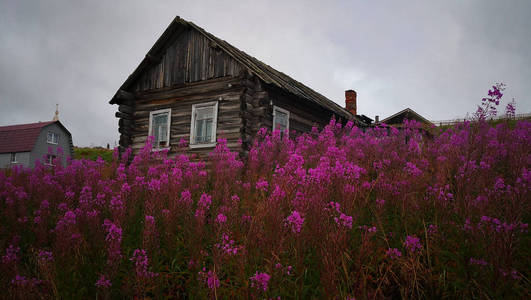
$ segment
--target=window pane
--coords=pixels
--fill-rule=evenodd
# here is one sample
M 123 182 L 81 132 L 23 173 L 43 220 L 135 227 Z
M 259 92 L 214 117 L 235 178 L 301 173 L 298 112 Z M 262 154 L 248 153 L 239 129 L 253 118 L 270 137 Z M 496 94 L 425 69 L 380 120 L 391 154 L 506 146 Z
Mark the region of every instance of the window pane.
M 211 119 L 203 119 L 201 120 L 196 120 L 196 124 L 195 125 L 196 129 L 195 136 L 196 136 L 195 141 L 197 143 L 207 143 L 212 142 L 211 140 L 212 132 L 213 120 Z
M 280 130 L 283 131 L 287 129 L 287 114 L 278 110 L 276 110 L 274 111 L 275 115 L 275 122 L 274 127 L 276 130 Z
M 208 119 L 212 119 L 213 117 L 213 106 L 209 106 L 207 107 L 201 107 L 196 109 L 196 119 L 199 120 Z
M 166 146 L 167 144 L 168 136 L 167 138 L 168 130 L 168 113 L 165 113 L 161 114 L 153 115 L 152 124 L 152 134 L 154 137 L 154 145 L 155 147 Z

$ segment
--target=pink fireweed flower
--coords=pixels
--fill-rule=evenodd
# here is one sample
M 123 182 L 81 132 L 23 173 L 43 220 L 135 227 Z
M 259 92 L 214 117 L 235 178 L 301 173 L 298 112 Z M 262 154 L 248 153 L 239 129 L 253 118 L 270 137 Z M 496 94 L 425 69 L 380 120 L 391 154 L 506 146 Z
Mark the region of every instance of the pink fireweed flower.
M 110 288 L 112 285 L 111 281 L 108 279 L 107 279 L 105 275 L 101 275 L 97 282 L 95 283 L 96 287 L 104 289 Z
M 220 287 L 220 282 L 215 272 L 211 270 L 206 271 L 208 270 L 205 268 L 203 268 L 202 271 L 198 272 L 199 278 L 202 282 L 206 284 L 209 289 L 214 290 Z
M 107 242 L 108 262 L 111 264 L 121 259 L 122 257 L 121 252 L 122 230 L 120 227 L 114 224 L 109 220 L 105 218 L 103 226 L 107 233 L 105 240 Z
M 418 176 L 422 174 L 422 171 L 414 164 L 410 162 L 406 162 L 406 167 L 405 165 L 404 171 L 408 173 L 409 175 L 414 176 Z
M 341 212 L 339 217 L 334 217 L 334 221 L 335 221 L 337 225 L 345 227 L 349 229 L 352 229 L 352 225 L 353 219 L 351 216 L 348 216 Z
M 6 249 L 6 253 L 3 257 L 2 255 L 2 263 L 4 264 L 8 264 L 14 262 L 16 262 L 18 259 L 18 254 L 20 251 L 20 247 L 17 247 L 12 244 Z
M 260 290 L 266 291 L 268 287 L 269 279 L 270 281 L 271 276 L 266 273 L 261 273 L 257 271 L 254 276 L 250 277 L 251 283 L 251 287 L 254 287 Z
M 394 248 L 389 248 L 386 252 L 386 256 L 390 258 L 391 259 L 397 259 L 401 257 L 402 255 L 402 254 L 398 249 Z
M 212 197 L 209 195 L 205 193 L 203 193 L 200 198 L 197 204 L 197 208 L 195 213 L 195 217 L 197 218 L 201 218 L 202 219 L 205 215 L 205 214 L 209 209 L 212 202 Z
M 143 249 L 135 249 L 133 255 L 130 259 L 135 265 L 135 272 L 137 277 L 147 279 L 152 278 L 158 276 L 158 273 L 155 273 L 148 271 L 149 265 L 149 259 L 148 259 L 146 251 Z
M 410 252 L 415 253 L 420 252 L 422 248 L 422 246 L 420 242 L 420 239 L 414 235 L 412 236 L 407 236 L 405 241 L 404 244 L 404 245 Z
M 376 201 L 375 201 L 377 205 L 377 207 L 381 209 L 384 205 L 386 201 L 382 199 L 376 199 Z
M 301 231 L 304 220 L 304 218 L 300 215 L 298 211 L 295 210 L 286 218 L 285 222 L 285 226 L 289 228 L 292 232 L 297 234 Z
M 269 184 L 265 179 L 261 178 L 256 182 L 256 189 L 259 190 L 263 191 L 267 191 Z
M 489 264 L 487 262 L 481 259 L 471 258 L 470 257 L 469 264 L 473 265 L 486 266 Z
M 40 250 L 39 250 L 37 258 L 38 258 L 38 261 L 43 262 L 49 262 L 53 261 L 53 255 L 52 251 Z
M 220 249 L 225 253 L 229 255 L 236 255 L 240 247 L 235 245 L 235 241 L 234 240 L 230 238 L 229 234 L 225 233 L 223 233 L 221 242 L 214 245 L 219 249 Z
M 219 213 L 216 218 L 216 223 L 219 223 L 217 224 L 222 225 L 227 222 L 227 218 L 224 214 L 220 213 Z
M 34 287 L 42 283 L 42 280 L 38 280 L 37 278 L 33 278 L 29 279 L 24 276 L 18 275 L 17 275 L 11 280 L 11 284 L 20 287 Z

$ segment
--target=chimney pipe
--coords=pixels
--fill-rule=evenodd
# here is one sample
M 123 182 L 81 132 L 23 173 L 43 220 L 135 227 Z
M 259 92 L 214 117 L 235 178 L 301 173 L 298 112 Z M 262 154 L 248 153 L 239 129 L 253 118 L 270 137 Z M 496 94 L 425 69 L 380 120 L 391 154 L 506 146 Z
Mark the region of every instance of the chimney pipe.
M 379 122 L 379 117 L 377 114 L 375 117 L 375 124 L 378 124 Z
M 353 90 L 349 90 L 345 91 L 345 109 L 347 110 L 354 115 L 357 115 L 357 93 Z

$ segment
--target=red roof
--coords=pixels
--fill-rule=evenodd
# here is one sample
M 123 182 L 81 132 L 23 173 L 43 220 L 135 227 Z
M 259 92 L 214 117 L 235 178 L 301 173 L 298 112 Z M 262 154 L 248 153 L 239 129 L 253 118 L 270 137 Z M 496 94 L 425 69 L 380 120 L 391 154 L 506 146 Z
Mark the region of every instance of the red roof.
M 33 148 L 42 128 L 46 126 L 56 122 L 57 121 L 47 121 L 49 122 L 44 122 L 25 124 L 6 126 L 0 127 L 0 153 L 21 152 L 27 152 L 32 151 Z

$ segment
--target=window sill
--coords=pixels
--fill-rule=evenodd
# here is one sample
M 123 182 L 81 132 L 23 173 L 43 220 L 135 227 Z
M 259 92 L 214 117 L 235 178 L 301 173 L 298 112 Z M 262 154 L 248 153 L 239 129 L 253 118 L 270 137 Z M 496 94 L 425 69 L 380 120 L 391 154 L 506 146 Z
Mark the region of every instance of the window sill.
M 216 145 L 215 141 L 214 143 L 202 144 L 190 144 L 189 147 L 193 149 L 198 148 L 208 148 L 215 147 Z
M 47 141 L 47 144 L 58 145 L 58 143 L 55 143 Z
M 167 150 L 168 152 L 170 149 L 169 145 L 168 147 L 160 148 L 152 148 L 151 151 L 154 152 L 158 152 Z

